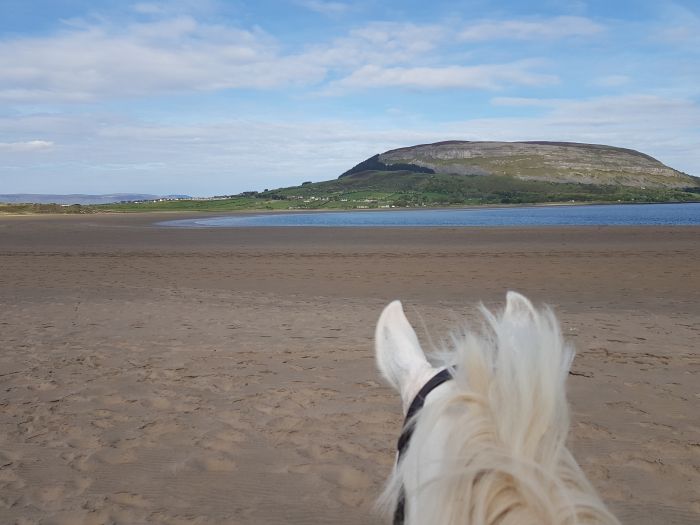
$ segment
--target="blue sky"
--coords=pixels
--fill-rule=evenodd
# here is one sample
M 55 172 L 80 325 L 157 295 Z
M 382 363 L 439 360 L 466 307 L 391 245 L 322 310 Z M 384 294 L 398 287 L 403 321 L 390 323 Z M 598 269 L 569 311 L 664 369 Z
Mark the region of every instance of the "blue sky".
M 530 2 L 447 1 L 183 0 L 160 2 L 3 0 L 0 4 L 0 193 L 110 193 L 114 192 L 183 193 L 198 196 L 235 193 L 331 179 L 367 157 L 392 148 L 442 140 L 547 140 L 601 143 L 638 149 L 677 169 L 700 177 L 700 4 L 693 2 L 545 0 L 533 7 Z

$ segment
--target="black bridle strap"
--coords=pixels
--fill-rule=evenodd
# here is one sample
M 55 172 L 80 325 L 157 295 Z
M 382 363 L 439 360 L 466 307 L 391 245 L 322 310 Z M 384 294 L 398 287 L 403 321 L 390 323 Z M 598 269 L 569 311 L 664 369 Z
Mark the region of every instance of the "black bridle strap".
M 397 464 L 403 457 L 413 433 L 414 427 L 413 418 L 424 405 L 427 395 L 433 390 L 447 381 L 452 379 L 452 375 L 448 369 L 443 369 L 431 378 L 420 390 L 411 403 L 405 418 L 402 431 L 398 441 L 398 455 Z M 402 488 L 398 499 L 393 521 L 394 525 L 403 525 L 405 516 L 405 496 L 403 488 Z

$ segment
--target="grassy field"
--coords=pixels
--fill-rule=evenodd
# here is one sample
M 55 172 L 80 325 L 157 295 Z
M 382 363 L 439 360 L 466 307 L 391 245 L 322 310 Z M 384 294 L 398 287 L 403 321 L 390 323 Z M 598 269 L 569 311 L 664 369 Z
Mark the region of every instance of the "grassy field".
M 626 203 L 671 202 L 700 202 L 700 194 L 696 188 L 689 191 L 667 189 L 637 188 L 624 186 L 562 183 L 523 180 L 501 176 L 481 176 L 430 174 L 395 171 L 368 171 L 334 180 L 256 193 L 250 192 L 238 204 L 243 209 L 341 209 L 399 207 L 553 203 L 562 202 L 622 202 Z M 223 201 L 218 206 L 232 206 L 236 199 L 232 199 L 230 205 Z
M 418 173 L 406 171 L 366 171 L 329 181 L 303 184 L 298 186 L 203 200 L 181 200 L 138 202 L 86 206 L 34 205 L 0 205 L 0 213 L 84 213 L 107 212 L 186 211 L 211 212 L 340 209 L 369 209 L 399 207 L 430 207 L 515 204 L 560 203 L 606 203 L 700 202 L 700 188 L 689 188 L 685 190 L 631 187 L 627 186 L 561 183 L 522 180 L 505 176 L 456 175 Z
M 0 214 L 10 214 L 14 215 L 33 214 L 71 214 L 94 213 L 93 207 L 87 206 L 75 205 L 41 204 L 24 203 L 18 204 L 8 204 L 0 203 Z
M 187 200 L 157 201 L 108 204 L 102 205 L 95 205 L 91 207 L 98 211 L 127 212 L 164 211 L 200 211 L 204 212 L 256 210 L 273 209 L 286 209 L 283 203 L 273 203 L 267 204 L 264 200 L 247 197 L 241 197 L 235 196 L 227 199 Z

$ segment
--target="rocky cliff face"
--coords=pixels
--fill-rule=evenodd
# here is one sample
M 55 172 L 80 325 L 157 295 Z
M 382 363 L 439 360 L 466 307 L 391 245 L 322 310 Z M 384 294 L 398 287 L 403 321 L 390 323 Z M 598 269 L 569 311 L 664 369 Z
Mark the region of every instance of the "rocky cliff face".
M 411 165 L 438 173 L 469 175 L 504 175 L 526 180 L 622 185 L 638 187 L 671 188 L 699 187 L 700 180 L 668 167 L 652 157 L 634 150 L 601 145 L 558 142 L 483 142 L 451 141 L 402 148 L 385 152 L 376 157 L 377 163 L 390 167 Z

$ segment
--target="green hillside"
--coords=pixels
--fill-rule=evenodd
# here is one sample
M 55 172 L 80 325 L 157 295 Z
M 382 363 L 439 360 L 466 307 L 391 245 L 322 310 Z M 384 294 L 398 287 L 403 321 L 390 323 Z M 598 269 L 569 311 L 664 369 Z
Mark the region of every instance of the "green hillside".
M 418 173 L 407 171 L 371 171 L 360 172 L 335 180 L 264 192 L 257 195 L 258 199 L 283 201 L 293 208 L 341 208 L 427 206 L 571 202 L 681 202 L 700 201 L 700 189 L 643 188 L 609 185 L 584 184 L 521 180 L 505 176 L 456 175 Z
M 503 176 L 453 175 L 416 173 L 405 171 L 365 171 L 334 180 L 260 192 L 250 192 L 229 198 L 220 198 L 213 200 L 188 200 L 96 206 L 95 209 L 121 211 L 177 210 L 208 211 L 319 209 L 369 209 L 394 207 L 443 206 L 577 202 L 581 203 L 604 202 L 644 203 L 655 202 L 700 202 L 700 191 L 697 187 L 686 190 L 660 188 L 648 189 L 608 185 L 580 184 L 519 180 Z

